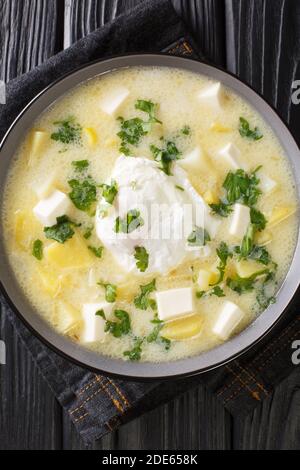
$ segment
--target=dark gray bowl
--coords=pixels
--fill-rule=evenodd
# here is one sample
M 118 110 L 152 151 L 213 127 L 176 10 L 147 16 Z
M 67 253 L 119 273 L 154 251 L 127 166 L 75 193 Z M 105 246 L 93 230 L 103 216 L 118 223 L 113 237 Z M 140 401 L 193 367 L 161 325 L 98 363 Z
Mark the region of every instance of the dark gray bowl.
M 212 369 L 231 360 L 247 350 L 265 336 L 280 318 L 294 295 L 299 283 L 299 271 L 300 259 L 299 236 L 293 260 L 285 280 L 278 293 L 276 304 L 272 305 L 241 333 L 219 347 L 193 357 L 172 362 L 159 364 L 126 362 L 102 356 L 85 349 L 55 332 L 35 311 L 21 290 L 9 265 L 3 242 L 3 227 L 1 223 L 0 234 L 0 278 L 3 292 L 13 309 L 37 337 L 57 352 L 74 362 L 98 372 L 138 379 L 157 379 L 196 374 Z M 26 107 L 13 124 L 0 145 L 0 184 L 3 189 L 11 160 L 17 146 L 38 116 L 50 105 L 71 89 L 81 83 L 98 75 L 105 74 L 124 67 L 141 66 L 160 66 L 180 68 L 205 75 L 222 82 L 254 107 L 271 127 L 285 150 L 293 170 L 298 192 L 300 187 L 300 154 L 299 149 L 289 130 L 276 113 L 261 97 L 235 77 L 215 67 L 189 59 L 163 55 L 132 55 L 97 62 L 82 68 L 56 82 L 44 90 Z M 3 191 L 0 193 L 0 210 L 2 206 Z

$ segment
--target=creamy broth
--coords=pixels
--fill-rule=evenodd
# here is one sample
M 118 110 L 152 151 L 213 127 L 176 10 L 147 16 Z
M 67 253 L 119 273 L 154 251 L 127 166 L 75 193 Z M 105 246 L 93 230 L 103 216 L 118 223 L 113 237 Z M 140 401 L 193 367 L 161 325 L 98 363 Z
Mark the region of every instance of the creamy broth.
M 127 360 L 124 351 L 131 351 L 140 339 L 141 361 L 168 361 L 189 356 L 213 348 L 225 340 L 213 331 L 225 301 L 231 301 L 244 313 L 232 334 L 237 334 L 256 318 L 263 308 L 257 301 L 258 290 L 265 288 L 267 304 L 281 285 L 292 259 L 298 232 L 297 200 L 294 180 L 286 156 L 275 135 L 251 106 L 228 89 L 222 88 L 222 105 L 219 111 L 208 102 L 197 98 L 202 91 L 213 85 L 209 78 L 181 70 L 162 68 L 133 68 L 116 72 L 94 79 L 75 89 L 58 101 L 40 117 L 16 153 L 6 185 L 3 221 L 6 246 L 10 261 L 18 281 L 35 308 L 52 326 L 75 341 L 102 354 Z M 259 168 L 257 179 L 263 174 L 277 184 L 271 191 L 262 191 L 254 205 L 266 217 L 266 227 L 261 231 L 256 230 L 253 243 L 267 250 L 270 261 L 266 263 L 256 263 L 257 269 L 273 272 L 274 280 L 266 281 L 266 272 L 259 276 L 253 290 L 249 289 L 240 294 L 227 285 L 227 279 L 236 279 L 237 266 L 255 262 L 247 257 L 241 262 L 234 248 L 243 242 L 229 235 L 233 212 L 226 217 L 211 213 L 219 223 L 217 232 L 206 245 L 210 247 L 210 254 L 187 259 L 163 273 L 131 271 L 127 272 L 107 246 L 97 255 L 89 247 L 100 249 L 105 241 L 98 238 L 96 228 L 99 212 L 95 215 L 102 193 L 101 184 L 110 182 L 120 155 L 120 116 L 127 120 L 137 117 L 147 121 L 147 113 L 134 108 L 139 99 L 156 103 L 155 115 L 161 123 L 153 123 L 148 133 L 141 138 L 137 146 L 128 144 L 131 156 L 123 158 L 143 158 L 155 162 L 149 145 L 163 148 L 167 141 L 174 142 L 181 158 L 172 167 L 181 167 L 181 160 L 196 148 L 200 148 L 204 156 L 200 166 L 183 166 L 186 180 L 207 203 L 216 203 L 225 196 L 224 181 L 229 172 L 236 172 L 218 152 L 231 142 L 241 151 L 240 159 L 247 167 L 247 175 Z M 62 251 L 52 258 L 47 250 L 55 242 L 45 236 L 44 226 L 32 212 L 35 206 L 55 189 L 68 195 L 71 191 L 68 181 L 75 179 L 82 181 L 89 174 L 97 184 L 97 200 L 87 213 L 71 204 L 67 214 L 70 220 L 82 226 L 70 226 L 76 235 L 59 246 L 59 251 L 71 246 L 77 265 L 71 260 L 71 267 L 67 265 L 68 256 Z M 115 309 L 127 312 L 131 322 L 130 331 L 117 337 L 109 330 L 102 341 L 88 342 L 82 340 L 82 309 L 85 304 L 101 304 L 105 299 L 105 288 L 99 283 L 117 286 L 117 295 L 111 311 L 105 314 L 107 322 L 121 322 L 114 315 Z M 140 287 L 148 284 L 156 278 L 156 290 L 149 295 L 154 300 L 157 292 L 191 287 L 193 295 L 193 312 L 157 324 L 156 308 L 152 303 L 146 310 L 138 309 L 133 300 L 140 295 Z M 220 261 L 216 249 L 225 241 L 230 250 L 224 277 L 214 294 L 212 285 L 204 293 L 199 282 L 199 271 L 213 271 L 216 282 Z M 50 137 L 59 127 L 57 122 L 66 120 L 70 115 L 80 126 L 80 142 L 63 143 Z M 99 103 L 121 86 L 130 92 L 113 116 L 104 112 Z M 263 136 L 258 140 L 239 134 L 239 117 L 246 118 L 252 131 L 257 127 Z M 43 245 L 43 257 L 39 261 L 32 253 L 35 240 L 40 240 Z M 75 169 L 72 162 L 88 160 L 89 168 L 81 172 Z M 52 178 L 52 186 L 39 196 L 42 187 Z M 147 340 L 155 328 L 160 331 L 151 343 Z M 35 143 L 35 131 L 43 132 L 40 143 Z M 172 326 L 177 325 L 175 341 Z M 235 209 L 232 203 L 228 211 Z M 185 338 L 180 338 L 180 330 Z

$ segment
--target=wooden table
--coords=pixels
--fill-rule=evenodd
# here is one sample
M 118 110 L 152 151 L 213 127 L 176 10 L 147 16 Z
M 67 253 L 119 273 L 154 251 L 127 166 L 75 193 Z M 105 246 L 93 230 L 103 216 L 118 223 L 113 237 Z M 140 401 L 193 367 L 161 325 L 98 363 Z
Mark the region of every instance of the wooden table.
M 270 102 L 276 106 L 283 117 L 289 121 L 299 141 L 300 106 L 291 105 L 291 89 L 293 80 L 300 79 L 300 0 L 173 0 L 176 8 L 186 21 L 206 56 L 213 62 L 223 65 L 262 92 Z M 122 427 L 94 445 L 94 449 L 293 449 L 300 449 L 300 372 L 299 367 L 255 411 L 244 419 L 233 418 L 210 392 L 200 387 Z M 29 70 L 72 43 L 143 0 L 0 0 L 0 79 L 8 80 Z M 64 412 L 53 396 L 26 350 L 20 342 L 3 313 L 0 320 L 0 339 L 5 340 L 7 347 L 7 365 L 0 368 L 0 449 L 85 449 L 84 445 Z

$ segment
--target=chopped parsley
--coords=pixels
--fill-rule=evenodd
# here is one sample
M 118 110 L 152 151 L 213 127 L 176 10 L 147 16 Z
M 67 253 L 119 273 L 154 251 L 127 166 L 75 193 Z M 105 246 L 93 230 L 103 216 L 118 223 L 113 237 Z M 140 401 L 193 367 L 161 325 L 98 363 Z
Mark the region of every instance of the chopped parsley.
M 225 297 L 225 294 L 223 290 L 220 286 L 216 285 L 218 286 L 216 286 L 211 290 L 210 295 L 214 295 L 218 297 Z
M 219 277 L 217 281 L 214 285 L 216 285 L 220 283 L 224 280 L 226 266 L 227 266 L 228 259 L 232 258 L 233 255 L 228 246 L 225 242 L 221 242 L 219 246 L 220 247 L 216 249 L 217 256 L 218 256 L 220 260 L 219 264 L 217 268 L 219 272 Z
M 140 287 L 141 292 L 140 295 L 135 298 L 134 301 L 136 308 L 143 310 L 147 310 L 149 307 L 155 310 L 156 308 L 156 303 L 154 299 L 150 299 L 149 296 L 152 292 L 156 291 L 156 280 L 154 279 L 148 284 Z
M 226 282 L 227 286 L 231 289 L 236 292 L 240 295 L 254 290 L 255 284 L 259 277 L 266 275 L 268 275 L 272 272 L 270 270 L 266 268 L 257 272 L 246 278 L 243 278 L 236 274 L 234 278 L 228 278 Z
M 240 252 L 240 258 L 243 259 L 247 259 L 252 251 L 254 247 L 254 241 L 255 229 L 254 225 L 250 223 L 246 233 L 244 237 L 243 238 L 239 252 Z
M 105 313 L 103 309 L 99 310 L 94 314 L 97 316 L 99 316 L 102 317 L 105 321 L 106 319 Z
M 268 285 L 270 278 L 268 281 L 268 279 L 258 288 L 257 292 L 256 299 L 260 311 L 262 311 L 268 308 L 270 304 L 276 303 L 276 297 L 268 291 Z
M 187 136 L 189 136 L 191 134 L 191 130 L 190 126 L 186 125 L 180 130 L 182 131 L 180 131 L 182 135 Z
M 250 128 L 250 124 L 249 123 L 245 118 L 241 117 L 240 116 L 239 123 L 239 132 L 241 136 L 255 141 L 259 140 L 263 138 L 263 135 L 261 131 L 260 131 L 258 127 L 256 127 L 253 129 Z
M 159 336 L 159 334 L 161 330 L 163 327 L 163 322 L 158 322 L 160 323 L 156 324 L 152 331 L 147 337 L 147 342 L 150 343 L 156 342 Z
M 138 209 L 134 209 L 129 211 L 125 217 L 126 218 L 117 217 L 116 221 L 115 222 L 115 232 L 118 233 L 131 233 L 135 230 L 144 225 L 144 221 L 140 215 L 140 211 L 136 210 Z
M 211 241 L 210 235 L 209 234 L 206 229 L 204 229 L 201 227 L 196 227 L 193 231 L 189 236 L 187 240 L 189 246 L 193 246 L 196 247 L 201 246 L 205 246 L 207 242 Z
M 240 169 L 235 172 L 229 172 L 226 177 L 223 186 L 226 192 L 225 197 L 216 204 L 210 204 L 210 207 L 214 213 L 219 215 L 222 217 L 228 217 L 232 211 L 232 205 L 237 202 L 249 206 L 251 209 L 251 220 L 258 230 L 263 230 L 266 224 L 266 220 L 263 214 L 253 207 L 257 202 L 262 190 L 259 189 L 259 179 L 257 176 L 257 171 L 262 167 L 258 167 L 256 170 L 250 173 L 246 173 L 244 170 Z
M 87 160 L 82 160 L 78 161 L 73 161 L 72 164 L 76 171 L 82 172 L 82 171 L 86 170 L 89 166 L 89 161 Z
M 96 257 L 100 259 L 102 257 L 103 251 L 104 248 L 101 246 L 97 248 L 92 246 L 88 246 L 88 248 Z
M 262 264 L 267 265 L 271 263 L 271 257 L 269 253 L 265 247 L 255 245 L 252 250 L 250 254 L 249 253 L 249 258 L 258 262 Z
M 114 285 L 108 283 L 108 284 L 103 283 L 99 282 L 98 285 L 104 287 L 105 291 L 105 298 L 108 303 L 114 303 L 116 299 L 117 295 L 117 287 Z
M 90 210 L 92 205 L 97 199 L 97 191 L 95 183 L 91 177 L 88 177 L 81 181 L 77 179 L 73 179 L 68 182 L 72 190 L 69 194 L 71 200 L 77 209 L 86 212 Z
M 166 350 L 169 350 L 171 345 L 171 341 L 168 339 L 160 335 L 160 332 L 163 327 L 163 322 L 159 321 L 159 323 L 157 323 L 150 334 L 146 338 L 148 343 L 152 343 L 156 342 L 161 343 L 163 344 Z
M 113 204 L 115 198 L 118 193 L 118 187 L 116 181 L 112 181 L 110 185 L 103 184 L 102 187 L 103 191 L 102 195 L 108 204 Z
M 118 322 L 110 321 L 107 320 L 106 323 L 105 328 L 105 332 L 110 332 L 114 337 L 119 338 L 124 335 L 126 335 L 130 333 L 131 329 L 131 324 L 129 315 L 126 311 L 122 310 L 115 310 L 114 313 L 115 317 L 119 320 Z
M 69 219 L 67 215 L 57 218 L 57 222 L 54 226 L 50 227 L 45 227 L 44 230 L 45 235 L 47 239 L 51 239 L 57 241 L 57 242 L 62 244 L 66 242 L 68 240 L 72 238 L 75 233 L 74 229 L 73 231 L 73 225 L 77 225 Z
M 150 145 L 150 149 L 154 157 L 155 161 L 159 162 L 161 165 L 160 169 L 166 173 L 167 175 L 171 175 L 171 167 L 173 162 L 181 158 L 181 153 L 178 149 L 174 142 L 168 140 L 165 147 L 161 149 L 154 145 Z
M 203 298 L 206 292 L 204 291 L 197 291 L 196 293 L 196 297 L 199 299 Z
M 175 185 L 176 189 L 177 189 L 183 192 L 185 191 L 183 187 L 179 185 Z
M 220 201 L 218 204 L 210 204 L 210 207 L 214 213 L 222 217 L 228 217 L 228 216 L 232 211 L 231 205 L 228 204 Z
M 136 338 L 135 343 L 132 349 L 124 352 L 123 354 L 124 356 L 129 358 L 130 361 L 139 361 L 141 358 L 142 350 L 142 346 L 144 339 L 142 338 Z
M 35 240 L 33 244 L 32 254 L 37 260 L 41 261 L 43 258 L 43 242 L 40 240 Z
M 90 239 L 92 235 L 93 230 L 94 228 L 92 224 L 91 226 L 87 227 L 83 235 L 86 240 Z
M 261 194 L 261 190 L 259 188 L 259 180 L 256 173 L 260 167 L 253 172 L 249 174 L 244 171 L 245 170 L 239 169 L 235 173 L 229 172 L 223 184 L 223 187 L 226 191 L 226 199 L 229 204 L 233 204 L 239 202 L 248 206 L 252 206 L 256 204 L 258 200 L 258 198 Z
M 142 100 L 138 100 L 135 105 L 135 108 L 148 114 L 149 116 L 149 123 L 157 123 L 162 124 L 162 122 L 155 117 L 155 112 L 158 106 L 158 105 L 154 103 L 151 101 Z
M 58 130 L 50 135 L 52 140 L 60 142 L 64 144 L 79 143 L 81 139 L 82 128 L 75 120 L 72 116 L 64 120 L 54 122 L 54 125 L 58 126 Z
M 256 230 L 261 231 L 265 229 L 267 222 L 267 221 L 263 213 L 256 209 L 252 207 L 251 206 L 250 213 L 251 223 L 254 225 Z
M 135 105 L 135 108 L 144 112 L 148 114 L 149 118 L 148 121 L 144 121 L 144 120 L 138 117 L 126 120 L 122 117 L 117 118 L 121 124 L 121 131 L 117 134 L 121 141 L 120 151 L 126 155 L 130 155 L 130 150 L 129 145 L 138 146 L 143 136 L 147 135 L 150 131 L 153 123 L 162 123 L 155 116 L 155 109 L 158 106 L 150 101 L 138 100 Z
M 136 265 L 138 269 L 142 272 L 145 272 L 148 267 L 149 261 L 149 255 L 145 248 L 143 247 L 135 247 L 135 254 L 134 256 L 136 260 Z

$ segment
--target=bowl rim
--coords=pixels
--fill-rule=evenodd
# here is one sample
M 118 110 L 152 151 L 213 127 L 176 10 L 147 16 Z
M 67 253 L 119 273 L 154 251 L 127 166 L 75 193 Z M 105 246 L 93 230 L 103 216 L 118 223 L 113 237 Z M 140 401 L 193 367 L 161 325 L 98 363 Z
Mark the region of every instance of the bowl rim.
M 2 233 L 3 228 L 1 216 L 0 237 L 0 290 L 11 308 L 35 336 L 55 352 L 75 364 L 95 372 L 132 380 L 143 380 L 170 379 L 191 376 L 217 368 L 239 357 L 263 339 L 274 327 L 283 316 L 296 292 L 300 282 L 297 276 L 297 266 L 300 262 L 300 248 L 299 225 L 297 242 L 289 270 L 277 294 L 277 303 L 270 306 L 239 334 L 213 349 L 186 358 L 162 363 L 134 362 L 111 358 L 89 350 L 58 333 L 36 312 L 22 291 L 9 264 L 5 250 Z M 274 108 L 258 93 L 251 87 L 233 74 L 217 66 L 187 57 L 178 57 L 164 53 L 150 54 L 126 54 L 98 60 L 83 65 L 64 75 L 47 86 L 26 105 L 13 122 L 5 134 L 0 144 L 1 157 L 0 162 L 0 177 L 5 182 L 16 138 L 20 141 L 36 119 L 46 109 L 72 89 L 89 80 L 122 69 L 132 67 L 165 67 L 177 68 L 208 76 L 208 78 L 220 81 L 244 99 L 261 115 L 277 136 L 280 143 L 284 149 L 293 171 L 299 202 L 300 170 L 297 166 L 300 151 L 296 141 L 287 125 Z M 0 206 L 2 209 L 3 197 L 1 194 Z M 56 93 L 62 89 L 64 93 Z

